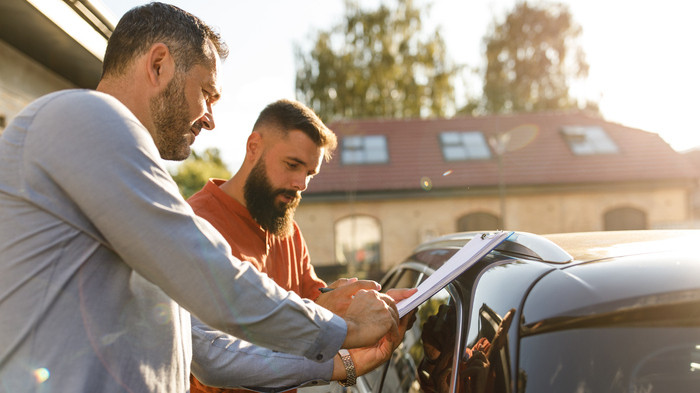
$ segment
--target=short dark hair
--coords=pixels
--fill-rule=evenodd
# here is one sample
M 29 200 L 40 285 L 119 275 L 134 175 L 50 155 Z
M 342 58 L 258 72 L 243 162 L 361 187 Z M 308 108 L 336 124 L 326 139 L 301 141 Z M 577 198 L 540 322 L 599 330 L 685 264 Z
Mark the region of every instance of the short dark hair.
M 326 161 L 330 160 L 332 153 L 337 146 L 337 137 L 321 120 L 314 111 L 297 101 L 282 99 L 268 105 L 260 114 L 252 130 L 257 131 L 261 127 L 266 126 L 271 127 L 287 135 L 289 131 L 296 130 L 301 131 L 309 137 L 316 145 L 325 149 L 324 157 Z
M 197 17 L 175 6 L 157 2 L 147 4 L 133 8 L 123 15 L 109 39 L 103 62 L 103 76 L 115 76 L 123 74 L 131 61 L 148 50 L 153 44 L 160 43 L 167 45 L 175 61 L 177 70 L 186 72 L 196 64 L 210 64 L 208 41 L 212 42 L 219 56 L 223 60 L 228 56 L 228 49 L 221 36 Z

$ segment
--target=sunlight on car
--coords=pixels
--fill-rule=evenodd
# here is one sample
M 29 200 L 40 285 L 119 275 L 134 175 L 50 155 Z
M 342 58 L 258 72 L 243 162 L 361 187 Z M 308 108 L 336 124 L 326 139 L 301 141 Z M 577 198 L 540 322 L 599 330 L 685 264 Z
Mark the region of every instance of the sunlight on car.
M 700 287 L 696 278 L 700 272 L 700 264 L 694 249 L 700 238 L 700 231 L 664 230 L 660 231 L 624 231 L 560 234 L 543 236 L 518 232 L 509 245 L 489 254 L 455 279 L 444 289 L 419 307 L 415 323 L 389 362 L 384 367 L 358 379 L 360 393 L 453 393 L 476 392 L 484 393 L 573 392 L 652 392 L 697 393 L 700 389 Z M 454 254 L 456 248 L 464 245 L 474 233 L 455 233 L 425 242 L 382 280 L 382 288 L 415 286 Z M 562 253 L 572 258 L 550 258 L 546 256 Z
M 684 253 L 691 253 L 699 247 L 700 237 L 696 234 L 686 234 L 662 239 L 627 242 L 623 242 L 606 247 L 606 251 L 609 257 L 614 257 L 622 255 L 642 254 L 673 250 Z

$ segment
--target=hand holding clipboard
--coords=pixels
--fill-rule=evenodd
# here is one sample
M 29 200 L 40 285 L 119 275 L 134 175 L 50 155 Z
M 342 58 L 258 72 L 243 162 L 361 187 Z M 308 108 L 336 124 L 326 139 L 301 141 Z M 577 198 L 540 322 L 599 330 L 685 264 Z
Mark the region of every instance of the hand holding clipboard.
M 412 296 L 397 303 L 397 307 L 399 312 L 399 317 L 402 317 L 417 307 L 438 292 L 453 280 L 486 255 L 514 232 L 499 231 L 492 233 L 485 233 L 479 236 L 473 238 L 431 275 L 417 287 L 418 291 Z

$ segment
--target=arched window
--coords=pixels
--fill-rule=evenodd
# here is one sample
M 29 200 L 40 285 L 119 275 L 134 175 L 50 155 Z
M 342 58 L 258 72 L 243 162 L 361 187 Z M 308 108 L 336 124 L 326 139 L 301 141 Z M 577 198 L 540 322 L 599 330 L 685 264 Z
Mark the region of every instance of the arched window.
M 646 213 L 640 209 L 629 207 L 622 207 L 609 210 L 604 215 L 604 228 L 606 231 L 623 230 L 630 230 L 647 229 L 647 220 Z
M 371 276 L 380 271 L 380 258 L 381 230 L 378 220 L 370 216 L 362 215 L 354 215 L 338 220 L 335 225 L 335 250 L 336 260 L 339 264 L 347 266 L 348 273 L 354 275 L 359 272 L 364 272 Z
M 478 212 L 474 213 L 468 214 L 459 218 L 457 222 L 457 229 L 459 232 L 488 231 L 500 229 L 500 220 L 498 216 L 484 212 Z

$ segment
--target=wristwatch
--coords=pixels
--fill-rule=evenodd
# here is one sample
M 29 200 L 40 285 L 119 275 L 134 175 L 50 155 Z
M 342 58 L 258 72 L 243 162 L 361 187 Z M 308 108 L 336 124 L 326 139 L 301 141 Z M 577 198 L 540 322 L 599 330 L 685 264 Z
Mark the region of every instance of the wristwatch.
M 344 349 L 340 349 L 338 353 L 345 367 L 346 373 L 346 379 L 337 382 L 343 386 L 352 386 L 356 384 L 356 370 L 351 356 L 348 350 Z

